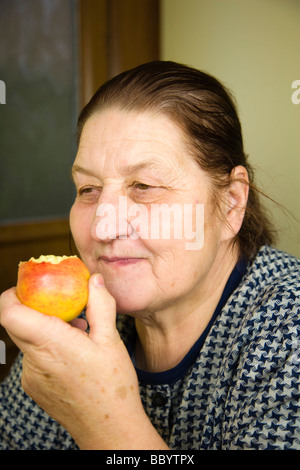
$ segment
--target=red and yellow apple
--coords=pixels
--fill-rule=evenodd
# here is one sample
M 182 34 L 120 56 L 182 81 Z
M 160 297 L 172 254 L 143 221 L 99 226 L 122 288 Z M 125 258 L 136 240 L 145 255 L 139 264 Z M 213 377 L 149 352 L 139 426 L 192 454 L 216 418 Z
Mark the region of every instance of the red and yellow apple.
M 16 291 L 19 300 L 25 305 L 45 314 L 57 316 L 68 322 L 78 316 L 87 304 L 88 296 L 88 281 L 90 274 L 87 268 L 81 260 L 76 256 L 65 256 L 43 255 L 36 259 L 32 258 L 28 261 L 19 263 L 18 276 Z

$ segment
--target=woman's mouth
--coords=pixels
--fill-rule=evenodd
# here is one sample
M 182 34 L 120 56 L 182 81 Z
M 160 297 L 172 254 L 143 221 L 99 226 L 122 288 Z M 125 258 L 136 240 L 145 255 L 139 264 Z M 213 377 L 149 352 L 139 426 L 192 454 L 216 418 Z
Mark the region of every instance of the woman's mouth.
M 117 267 L 118 266 L 124 266 L 128 265 L 135 264 L 144 260 L 144 258 L 132 257 L 111 257 L 101 256 L 100 259 L 105 265 L 113 266 Z

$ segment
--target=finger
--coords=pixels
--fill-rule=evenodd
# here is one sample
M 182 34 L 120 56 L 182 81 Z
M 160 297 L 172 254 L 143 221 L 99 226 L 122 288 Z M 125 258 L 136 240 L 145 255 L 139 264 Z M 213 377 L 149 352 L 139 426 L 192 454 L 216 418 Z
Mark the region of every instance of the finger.
M 76 328 L 77 328 L 85 332 L 87 330 L 88 326 L 88 325 L 87 321 L 83 318 L 75 318 L 69 322 L 69 324 Z
M 86 315 L 90 330 L 89 337 L 100 344 L 106 341 L 112 341 L 120 337 L 119 336 L 116 327 L 116 303 L 114 299 L 105 287 L 102 275 L 98 274 L 95 274 L 90 277 L 89 284 L 89 298 L 86 311 Z
M 50 332 L 57 338 L 59 331 L 64 327 L 64 323 L 66 328 L 71 328 L 62 320 L 56 317 L 45 315 L 22 304 L 16 295 L 15 287 L 4 292 L 0 298 L 0 322 L 12 339 L 24 353 L 30 344 L 34 344 L 37 346 L 41 346 L 49 341 Z M 64 331 L 60 335 L 64 336 Z

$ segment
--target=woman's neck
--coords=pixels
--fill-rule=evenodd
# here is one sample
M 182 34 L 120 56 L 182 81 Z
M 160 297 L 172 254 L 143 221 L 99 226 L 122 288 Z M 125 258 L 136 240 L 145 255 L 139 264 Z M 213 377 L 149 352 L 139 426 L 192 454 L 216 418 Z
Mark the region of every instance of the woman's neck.
M 186 298 L 182 299 L 172 306 L 143 318 L 136 318 L 135 322 L 138 337 L 135 348 L 135 352 L 136 364 L 138 368 L 150 372 L 160 372 L 168 370 L 179 364 L 204 331 L 212 317 L 221 297 L 226 284 L 231 273 L 237 261 L 237 257 L 234 257 L 227 265 L 223 265 L 218 274 L 214 273 L 211 280 L 208 278 L 204 286 L 197 286 L 191 294 Z

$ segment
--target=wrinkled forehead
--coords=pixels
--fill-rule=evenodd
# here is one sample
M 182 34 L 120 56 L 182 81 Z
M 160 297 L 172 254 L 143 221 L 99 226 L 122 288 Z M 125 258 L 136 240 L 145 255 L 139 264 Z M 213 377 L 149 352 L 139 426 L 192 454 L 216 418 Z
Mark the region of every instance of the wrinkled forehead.
M 167 117 L 161 114 L 146 112 L 123 111 L 119 109 L 108 109 L 97 113 L 89 117 L 84 126 L 80 140 L 76 159 L 77 161 L 88 156 L 98 158 L 118 159 L 125 172 L 140 169 L 147 167 L 158 170 L 165 162 L 168 166 L 177 165 L 186 166 L 192 164 L 193 159 L 186 142 L 186 138 L 180 127 Z

